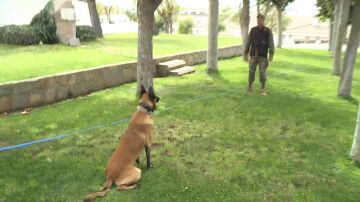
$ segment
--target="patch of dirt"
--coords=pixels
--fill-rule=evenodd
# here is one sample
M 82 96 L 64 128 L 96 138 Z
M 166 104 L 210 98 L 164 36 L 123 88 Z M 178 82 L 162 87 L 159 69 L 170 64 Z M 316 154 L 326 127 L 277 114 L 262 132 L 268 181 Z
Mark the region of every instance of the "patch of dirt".
M 8 145 L 6 142 L 0 141 L 0 146 L 4 146 Z

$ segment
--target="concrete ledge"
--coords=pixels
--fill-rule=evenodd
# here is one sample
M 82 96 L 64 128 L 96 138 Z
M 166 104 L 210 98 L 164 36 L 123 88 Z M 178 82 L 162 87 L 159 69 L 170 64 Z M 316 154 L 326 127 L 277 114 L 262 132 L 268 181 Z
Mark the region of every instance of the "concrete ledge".
M 72 98 L 88 94 L 92 92 L 127 83 L 136 81 L 137 76 L 136 73 L 137 65 L 136 61 L 102 66 L 77 71 L 73 71 L 49 76 L 39 77 L 31 79 L 17 81 L 0 84 L 0 113 L 20 110 L 27 107 L 33 107 L 50 104 L 70 98 Z M 167 61 L 178 59 L 186 61 L 186 65 L 194 65 L 206 62 L 206 50 L 201 51 L 196 51 L 154 58 L 156 64 Z M 219 49 L 219 59 L 228 58 L 241 55 L 242 51 L 242 46 L 238 45 L 239 46 L 232 46 Z

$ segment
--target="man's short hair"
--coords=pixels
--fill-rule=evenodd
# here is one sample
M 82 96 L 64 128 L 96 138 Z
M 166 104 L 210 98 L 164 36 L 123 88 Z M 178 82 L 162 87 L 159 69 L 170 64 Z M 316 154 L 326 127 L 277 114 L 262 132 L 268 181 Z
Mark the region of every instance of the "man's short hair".
M 265 19 L 264 15 L 260 14 L 258 14 L 257 17 L 258 20 L 260 18 L 264 20 Z

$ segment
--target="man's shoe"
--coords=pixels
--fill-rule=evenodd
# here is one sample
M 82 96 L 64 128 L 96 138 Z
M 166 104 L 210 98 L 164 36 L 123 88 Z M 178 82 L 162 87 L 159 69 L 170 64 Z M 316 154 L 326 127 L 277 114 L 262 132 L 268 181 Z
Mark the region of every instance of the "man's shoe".
M 252 84 L 249 84 L 247 90 L 248 92 L 252 92 L 253 91 L 253 87 Z
M 261 88 L 260 93 L 262 95 L 266 96 L 267 94 L 266 89 L 265 88 Z

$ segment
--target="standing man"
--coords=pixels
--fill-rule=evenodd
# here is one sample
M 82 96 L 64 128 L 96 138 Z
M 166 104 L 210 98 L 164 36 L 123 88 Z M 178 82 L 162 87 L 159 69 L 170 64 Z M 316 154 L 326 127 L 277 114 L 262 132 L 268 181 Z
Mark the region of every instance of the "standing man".
M 248 40 L 245 49 L 244 53 L 247 59 L 250 53 L 249 70 L 249 77 L 248 90 L 250 93 L 253 89 L 253 83 L 255 79 L 256 66 L 259 65 L 260 74 L 261 90 L 261 95 L 266 95 L 266 82 L 267 78 L 266 73 L 269 63 L 272 61 L 274 53 L 274 46 L 273 35 L 270 28 L 264 26 L 264 16 L 260 14 L 257 17 L 257 22 L 258 26 L 252 28 L 249 34 Z

